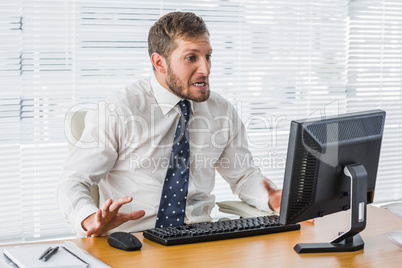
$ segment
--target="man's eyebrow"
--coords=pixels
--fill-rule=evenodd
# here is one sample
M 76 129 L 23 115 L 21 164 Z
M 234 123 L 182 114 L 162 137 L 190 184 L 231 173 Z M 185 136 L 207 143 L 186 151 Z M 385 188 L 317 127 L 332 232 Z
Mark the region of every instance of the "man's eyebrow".
M 198 49 L 185 49 L 183 52 L 183 53 L 194 52 L 200 53 L 202 51 Z M 213 52 L 213 49 L 211 49 L 206 52 L 211 53 Z

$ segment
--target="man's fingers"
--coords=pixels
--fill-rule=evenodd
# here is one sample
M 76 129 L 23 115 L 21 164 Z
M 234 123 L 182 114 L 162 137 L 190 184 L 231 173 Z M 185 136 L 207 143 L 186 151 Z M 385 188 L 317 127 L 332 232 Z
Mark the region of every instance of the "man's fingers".
M 267 191 L 269 196 L 269 199 L 268 204 L 270 208 L 271 209 L 276 212 L 279 212 L 280 210 L 280 205 L 281 201 L 282 191 L 272 187 L 267 180 L 263 180 L 262 182 L 264 186 L 264 187 Z
M 107 212 L 108 214 L 110 210 L 110 206 L 111 206 L 113 202 L 112 199 L 107 199 L 102 205 L 101 209 L 102 211 L 102 217 L 104 218 L 107 216 Z
M 109 210 L 109 208 L 113 202 L 112 199 L 108 198 L 110 199 L 108 199 L 104 202 L 102 206 L 102 210 Z
M 135 211 L 128 213 L 119 213 L 119 217 L 122 222 L 126 222 L 132 220 L 137 220 L 141 218 L 145 215 L 145 211 L 143 210 L 137 210 L 139 211 Z
M 270 194 L 275 191 L 275 189 L 271 187 L 269 183 L 267 182 L 269 181 L 264 180 L 262 181 L 265 188 L 268 192 Z
M 95 219 L 98 223 L 99 222 L 103 219 L 103 211 L 100 209 L 98 209 L 95 215 Z
M 125 196 L 127 197 L 123 197 L 118 199 L 114 202 L 111 205 L 109 209 L 111 210 L 109 211 L 115 211 L 117 209 L 118 211 L 121 207 L 121 206 L 130 202 L 134 199 L 133 198 L 129 196 Z
M 93 229 L 88 230 L 85 235 L 88 237 L 92 236 L 94 233 L 94 229 L 92 228 Z
M 137 210 L 139 211 L 134 211 L 128 214 L 130 214 L 130 219 L 132 220 L 136 220 L 141 218 L 145 215 L 145 211 L 143 210 Z

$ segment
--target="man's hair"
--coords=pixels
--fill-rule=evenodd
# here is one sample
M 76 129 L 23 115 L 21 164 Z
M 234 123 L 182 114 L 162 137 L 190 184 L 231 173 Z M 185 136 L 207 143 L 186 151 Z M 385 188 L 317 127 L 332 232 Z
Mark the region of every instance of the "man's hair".
M 205 34 L 209 35 L 209 32 L 203 19 L 191 12 L 172 12 L 163 16 L 150 28 L 148 38 L 148 52 L 150 57 L 155 52 L 168 59 L 171 53 L 176 47 L 175 39 L 178 38 L 190 39 L 198 37 Z

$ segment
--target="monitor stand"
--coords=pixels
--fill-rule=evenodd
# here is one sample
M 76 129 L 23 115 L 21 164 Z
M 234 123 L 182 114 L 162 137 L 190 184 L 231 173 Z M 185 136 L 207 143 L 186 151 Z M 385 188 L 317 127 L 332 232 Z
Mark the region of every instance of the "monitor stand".
M 350 199 L 351 215 L 350 219 L 351 223 L 350 229 L 346 232 L 342 233 L 335 239 L 328 243 L 305 243 L 297 244 L 293 249 L 298 253 L 312 253 L 335 252 L 345 252 L 356 251 L 364 248 L 364 242 L 359 233 L 365 228 L 366 224 L 367 187 L 367 173 L 363 165 L 357 164 L 345 166 L 344 171 L 346 176 L 350 177 L 351 185 L 351 195 Z

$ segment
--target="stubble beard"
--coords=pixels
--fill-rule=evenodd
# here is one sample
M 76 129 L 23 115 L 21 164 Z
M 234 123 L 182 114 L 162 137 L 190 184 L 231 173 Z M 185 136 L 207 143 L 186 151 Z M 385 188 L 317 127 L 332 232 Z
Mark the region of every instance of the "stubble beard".
M 185 91 L 183 83 L 182 84 L 180 80 L 172 70 L 170 67 L 167 73 L 166 79 L 166 83 L 170 90 L 171 91 L 176 95 L 181 98 L 191 100 L 195 102 L 202 102 L 207 101 L 210 95 L 210 92 L 209 87 L 207 90 L 203 91 L 201 96 L 200 97 L 196 97 L 192 95 L 190 90 Z M 187 85 L 188 89 L 190 88 L 190 85 Z M 206 80 L 205 76 L 202 78 Z

